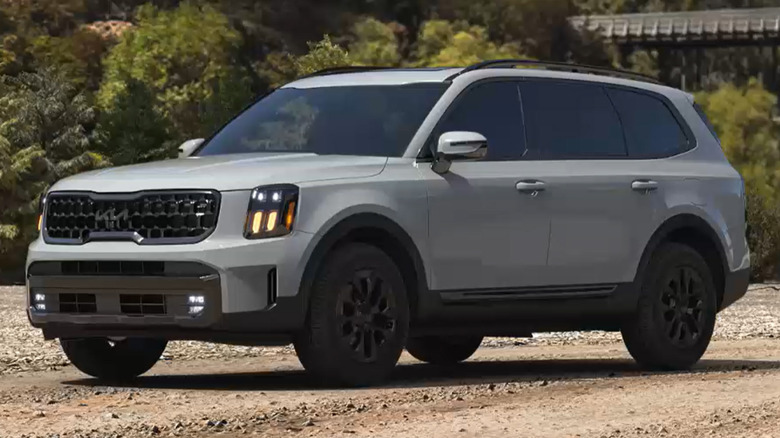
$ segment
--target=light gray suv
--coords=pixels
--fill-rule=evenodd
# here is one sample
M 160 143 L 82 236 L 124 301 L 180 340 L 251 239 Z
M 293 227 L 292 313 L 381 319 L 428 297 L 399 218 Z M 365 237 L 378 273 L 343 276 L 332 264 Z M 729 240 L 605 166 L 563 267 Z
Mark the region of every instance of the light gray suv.
M 534 332 L 570 330 L 620 330 L 630 353 L 644 366 L 665 369 L 688 368 L 697 362 L 709 344 L 717 313 L 745 294 L 749 275 L 743 181 L 725 158 L 715 134 L 689 94 L 622 72 L 569 65 L 501 60 L 460 68 L 420 69 L 344 69 L 321 72 L 286 85 L 259 100 L 208 139 L 184 143 L 180 159 L 95 171 L 64 179 L 51 188 L 42 203 L 41 236 L 30 247 L 27 269 L 29 319 L 48 339 L 59 338 L 66 355 L 79 370 L 102 379 L 128 379 L 146 372 L 158 360 L 169 340 L 198 340 L 249 345 L 294 345 L 304 367 L 326 383 L 352 385 L 378 384 L 389 376 L 404 348 L 419 360 L 446 366 L 469 358 L 485 336 L 530 336 Z

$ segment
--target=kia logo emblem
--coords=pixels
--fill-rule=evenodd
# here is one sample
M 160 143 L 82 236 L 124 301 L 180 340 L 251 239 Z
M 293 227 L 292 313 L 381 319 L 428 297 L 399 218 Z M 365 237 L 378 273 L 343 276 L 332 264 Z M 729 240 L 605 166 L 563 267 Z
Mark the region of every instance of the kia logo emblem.
M 126 222 L 130 216 L 129 210 L 127 208 L 118 211 L 114 208 L 110 208 L 106 210 L 97 213 L 95 219 L 98 224 L 105 223 L 105 228 L 109 230 L 116 229 L 118 228 L 119 221 L 124 219 Z

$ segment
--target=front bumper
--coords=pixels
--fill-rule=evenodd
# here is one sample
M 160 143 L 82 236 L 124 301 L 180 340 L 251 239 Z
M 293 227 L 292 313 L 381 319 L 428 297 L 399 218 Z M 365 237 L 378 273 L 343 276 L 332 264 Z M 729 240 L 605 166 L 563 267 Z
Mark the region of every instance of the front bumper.
M 31 265 L 28 272 L 28 316 L 32 325 L 42 329 L 45 338 L 114 337 L 153 337 L 169 339 L 187 339 L 246 344 L 264 344 L 287 343 L 302 325 L 306 307 L 298 297 L 268 297 L 272 302 L 264 309 L 255 311 L 224 313 L 221 307 L 220 277 L 218 271 L 201 264 L 176 262 L 143 264 L 138 262 L 124 263 L 134 267 L 153 265 L 163 267 L 149 276 L 148 268 L 137 269 L 138 275 L 106 275 L 98 271 L 88 276 L 71 267 L 77 265 L 96 267 L 97 263 L 49 262 L 38 262 Z M 188 299 L 192 296 L 203 297 L 203 303 L 193 303 Z M 191 313 L 190 308 L 202 305 L 202 311 Z M 269 279 L 276 275 L 276 270 L 267 271 Z M 273 287 L 273 283 L 266 283 L 266 287 Z
M 228 342 L 230 336 L 243 333 L 253 339 L 258 334 L 292 333 L 303 324 L 305 309 L 299 302 L 298 294 L 305 265 L 316 235 L 297 230 L 284 237 L 255 240 L 248 240 L 243 237 L 248 192 L 223 192 L 220 216 L 215 231 L 206 239 L 196 244 L 156 245 L 139 245 L 133 242 L 94 241 L 81 245 L 53 245 L 39 239 L 31 244 L 27 262 L 28 312 L 31 323 L 36 327 L 42 328 L 46 337 L 114 336 L 145 335 L 177 339 L 198 339 Z M 122 312 L 122 295 L 132 295 L 131 299 L 145 303 L 147 298 L 156 304 L 163 295 L 168 311 L 164 314 L 129 315 Z M 59 294 L 89 294 L 87 303 L 94 299 L 95 311 L 91 314 L 51 311 L 59 308 Z M 204 313 L 194 318 L 185 312 L 188 295 L 206 296 L 207 304 Z M 35 293 L 52 294 L 50 309 L 48 302 L 44 312 L 35 311 Z M 137 269 L 139 265 L 165 264 L 165 270 Z

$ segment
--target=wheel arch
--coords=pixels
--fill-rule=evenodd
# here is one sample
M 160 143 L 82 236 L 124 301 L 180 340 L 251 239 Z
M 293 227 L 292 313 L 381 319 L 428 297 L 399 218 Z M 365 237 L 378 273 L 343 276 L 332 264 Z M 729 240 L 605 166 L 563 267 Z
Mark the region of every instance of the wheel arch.
M 688 213 L 684 213 L 671 217 L 662 223 L 650 238 L 643 252 L 634 283 L 639 283 L 656 249 L 662 244 L 668 242 L 674 242 L 688 245 L 698 252 L 704 258 L 713 274 L 717 292 L 718 307 L 720 310 L 723 300 L 726 276 L 729 271 L 728 263 L 722 241 L 711 225 L 704 219 L 696 215 Z
M 406 286 L 412 321 L 417 314 L 420 298 L 427 287 L 427 279 L 423 260 L 419 250 L 410 235 L 397 223 L 383 214 L 365 212 L 352 214 L 340 220 L 328 229 L 316 243 L 306 262 L 300 284 L 299 293 L 307 310 L 310 291 L 315 278 L 320 269 L 327 254 L 339 246 L 351 242 L 359 242 L 374 245 L 389 255 L 400 270 Z

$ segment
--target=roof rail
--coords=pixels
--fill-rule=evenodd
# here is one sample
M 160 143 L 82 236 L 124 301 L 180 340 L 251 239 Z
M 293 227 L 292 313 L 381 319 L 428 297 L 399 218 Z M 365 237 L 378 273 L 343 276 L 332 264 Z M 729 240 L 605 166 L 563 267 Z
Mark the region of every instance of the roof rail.
M 338 66 L 336 67 L 332 67 L 317 71 L 299 78 L 300 79 L 319 76 L 324 76 L 334 74 L 344 73 L 359 72 L 376 70 L 389 69 L 394 67 L 370 66 Z
M 465 68 L 447 79 L 451 80 L 460 75 L 472 71 L 489 68 L 512 68 L 520 66 L 523 67 L 538 68 L 556 71 L 565 71 L 579 73 L 585 73 L 629 79 L 655 83 L 660 84 L 659 80 L 651 76 L 626 70 L 560 62 L 548 61 L 539 61 L 519 59 L 501 59 L 499 60 L 491 60 L 478 63 Z

